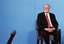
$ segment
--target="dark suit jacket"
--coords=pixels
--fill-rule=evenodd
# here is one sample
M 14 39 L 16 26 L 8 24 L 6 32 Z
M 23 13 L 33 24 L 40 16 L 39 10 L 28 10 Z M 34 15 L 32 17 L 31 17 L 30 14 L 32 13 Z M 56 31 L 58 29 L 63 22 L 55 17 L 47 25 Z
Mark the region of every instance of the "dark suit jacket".
M 37 24 L 38 28 L 44 30 L 44 28 L 48 28 L 48 25 L 44 12 L 40 13 L 39 12 L 37 19 Z M 56 19 L 54 14 L 53 13 L 49 13 L 51 21 L 51 22 L 54 28 L 55 26 L 56 30 L 58 27 L 58 23 Z

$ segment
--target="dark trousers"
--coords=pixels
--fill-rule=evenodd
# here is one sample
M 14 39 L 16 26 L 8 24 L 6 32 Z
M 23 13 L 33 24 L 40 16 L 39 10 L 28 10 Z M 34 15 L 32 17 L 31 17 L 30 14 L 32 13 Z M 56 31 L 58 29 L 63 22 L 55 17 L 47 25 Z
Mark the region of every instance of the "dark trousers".
M 49 41 L 49 35 L 53 35 L 54 37 L 53 43 L 51 44 L 58 44 L 59 36 L 58 32 L 59 31 L 55 30 L 52 32 L 48 32 L 44 30 L 43 33 L 44 31 L 44 40 L 46 44 L 50 44 Z

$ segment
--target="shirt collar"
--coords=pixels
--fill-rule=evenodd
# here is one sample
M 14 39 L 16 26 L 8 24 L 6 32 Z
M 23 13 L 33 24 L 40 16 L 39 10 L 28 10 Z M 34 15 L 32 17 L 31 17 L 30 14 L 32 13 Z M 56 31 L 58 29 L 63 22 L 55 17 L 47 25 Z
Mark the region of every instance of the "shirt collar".
M 46 17 L 46 14 L 50 15 L 48 14 L 50 13 L 46 13 L 45 14 Z

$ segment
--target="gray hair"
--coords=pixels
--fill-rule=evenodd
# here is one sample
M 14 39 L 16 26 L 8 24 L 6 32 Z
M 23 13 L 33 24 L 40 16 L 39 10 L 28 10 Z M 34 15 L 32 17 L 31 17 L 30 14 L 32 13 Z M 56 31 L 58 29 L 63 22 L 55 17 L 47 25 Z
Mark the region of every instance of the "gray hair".
M 49 4 L 44 4 L 43 8 L 45 5 L 48 5 L 50 8 L 50 5 Z

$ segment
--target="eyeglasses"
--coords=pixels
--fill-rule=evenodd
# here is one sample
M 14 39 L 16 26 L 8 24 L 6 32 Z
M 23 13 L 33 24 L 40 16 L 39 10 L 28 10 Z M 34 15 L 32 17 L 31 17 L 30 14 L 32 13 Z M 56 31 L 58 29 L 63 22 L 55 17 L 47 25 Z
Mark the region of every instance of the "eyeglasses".
M 44 9 L 51 9 L 49 8 L 45 8 L 44 6 Z

